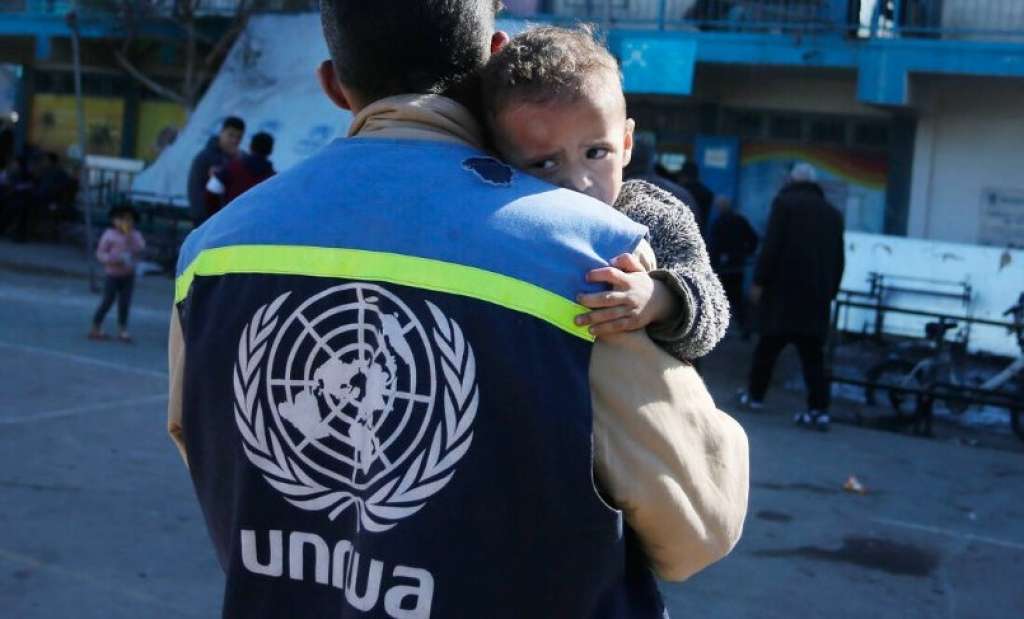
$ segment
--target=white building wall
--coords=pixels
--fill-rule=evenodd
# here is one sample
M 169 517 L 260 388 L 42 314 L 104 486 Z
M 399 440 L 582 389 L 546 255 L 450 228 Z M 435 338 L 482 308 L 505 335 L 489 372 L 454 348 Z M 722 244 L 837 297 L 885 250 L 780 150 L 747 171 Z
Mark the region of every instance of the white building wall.
M 985 190 L 1024 190 L 1024 79 L 940 78 L 916 79 L 914 85 L 914 104 L 919 116 L 914 155 L 908 236 L 964 243 L 978 243 L 981 224 L 981 201 Z
M 891 293 L 884 301 L 890 306 L 1002 322 L 1009 320 L 1002 314 L 1006 309 L 1016 304 L 1018 296 L 1024 291 L 1024 251 L 846 231 L 845 235 L 846 261 L 842 286 L 844 290 L 868 292 L 871 272 L 931 281 L 900 281 L 899 285 L 912 289 L 927 289 L 939 292 L 960 292 L 960 288 L 952 284 L 962 282 L 971 286 L 971 299 L 967 307 L 959 300 L 916 294 Z M 1021 354 L 1015 338 L 1004 327 L 974 325 L 971 329 L 971 350 L 1010 356 Z M 934 319 L 893 312 L 886 317 L 885 332 L 899 335 L 922 336 L 926 322 Z M 876 316 L 873 311 L 848 308 L 841 316 L 843 328 L 854 331 L 871 331 Z

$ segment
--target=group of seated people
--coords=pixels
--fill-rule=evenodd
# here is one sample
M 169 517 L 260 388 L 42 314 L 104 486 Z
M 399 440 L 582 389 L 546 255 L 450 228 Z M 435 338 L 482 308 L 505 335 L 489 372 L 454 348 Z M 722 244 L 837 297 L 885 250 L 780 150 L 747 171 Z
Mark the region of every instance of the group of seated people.
M 60 222 L 72 219 L 75 215 L 74 203 L 78 188 L 78 181 L 64 169 L 57 154 L 26 147 L 19 156 L 0 153 L 0 234 L 9 235 L 15 242 L 24 242 L 46 236 L 56 236 Z

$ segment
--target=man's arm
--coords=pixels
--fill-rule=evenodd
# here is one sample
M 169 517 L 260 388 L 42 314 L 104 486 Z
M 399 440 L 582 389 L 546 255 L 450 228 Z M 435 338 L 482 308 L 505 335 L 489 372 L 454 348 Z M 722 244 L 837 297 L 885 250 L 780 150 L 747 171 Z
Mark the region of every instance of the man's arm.
M 744 216 L 738 220 L 741 221 L 744 238 L 744 246 L 745 258 L 755 253 L 760 240 L 758 235 L 749 222 Z
M 205 218 L 206 210 L 206 192 L 205 188 L 209 178 L 209 162 L 202 151 L 193 159 L 188 176 L 187 195 L 190 208 L 190 215 L 197 221 Z
M 182 403 L 185 351 L 183 335 L 178 310 L 175 306 L 172 310 L 169 333 L 168 359 L 169 375 L 168 424 L 168 432 L 179 451 L 187 467 L 188 461 L 182 426 Z
M 785 231 L 785 209 L 781 201 L 775 200 L 772 206 L 764 238 L 762 251 L 756 267 L 753 280 L 756 285 L 761 286 L 769 285 L 775 273 L 782 247 L 783 238 Z
M 726 555 L 739 540 L 746 512 L 749 479 L 747 439 L 737 422 L 717 409 L 696 371 L 664 352 L 643 332 L 629 332 L 601 338 L 595 343 L 590 370 L 594 415 L 593 422 L 595 470 L 597 477 L 640 540 L 655 572 L 666 580 L 683 580 Z M 647 268 L 656 267 L 652 250 L 644 241 L 634 253 Z
M 113 243 L 110 232 L 105 230 L 97 244 L 96 255 L 97 260 L 102 264 L 106 265 L 114 261 L 116 257 L 111 252 L 111 247 Z

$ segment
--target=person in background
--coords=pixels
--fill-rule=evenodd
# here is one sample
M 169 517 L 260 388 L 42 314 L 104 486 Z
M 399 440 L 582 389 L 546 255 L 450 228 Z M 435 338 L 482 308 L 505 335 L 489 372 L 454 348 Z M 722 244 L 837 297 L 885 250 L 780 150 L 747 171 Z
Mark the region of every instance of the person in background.
M 689 192 L 695 202 L 692 206 L 703 234 L 707 237 L 708 231 L 708 224 L 714 199 L 714 193 L 698 179 L 700 174 L 698 165 L 693 160 L 687 160 L 683 165 L 678 176 L 678 183 Z
M 73 210 L 73 204 L 74 196 L 77 190 L 77 182 L 62 168 L 59 156 L 51 151 L 39 156 L 40 166 L 37 176 L 38 180 L 34 197 L 38 214 L 44 214 L 48 220 L 55 222 L 69 215 Z
M 269 157 L 273 151 L 274 139 L 269 133 L 260 132 L 253 135 L 250 144 L 250 152 L 229 162 L 226 166 L 212 173 L 206 188 L 209 195 L 208 206 L 210 217 L 237 197 L 261 182 L 273 176 L 275 171 Z
M 59 156 L 53 152 L 47 152 L 38 154 L 38 175 L 37 197 L 43 203 L 54 201 L 63 188 L 71 179 L 65 170 L 61 167 Z
M 816 171 L 810 164 L 798 163 L 791 171 L 789 181 L 781 190 L 773 202 L 761 254 L 756 267 L 750 294 L 751 302 L 759 306 L 761 332 L 754 353 L 747 391 L 740 395 L 741 403 L 752 409 L 760 409 L 778 356 L 788 344 L 794 344 L 800 357 L 807 393 L 807 411 L 795 413 L 794 420 L 798 425 L 813 426 L 822 431 L 829 429 L 830 389 L 824 366 L 824 348 L 830 323 L 831 303 L 839 291 L 844 268 L 843 218 L 839 211 L 827 201 L 821 187 L 816 181 Z
M 697 220 L 698 226 L 702 226 L 693 196 L 684 188 L 671 180 L 657 173 L 656 169 L 657 161 L 656 137 L 650 133 L 636 133 L 634 137 L 632 155 L 629 163 L 623 171 L 624 180 L 640 180 L 645 181 L 667 192 L 688 207 L 693 215 Z
M 210 215 L 205 187 L 210 177 L 211 171 L 225 166 L 239 155 L 240 146 L 245 130 L 245 122 L 236 116 L 226 118 L 218 135 L 210 138 L 204 149 L 197 154 L 191 165 L 188 180 L 188 198 L 191 217 L 195 226 L 201 225 Z
M 28 239 L 32 225 L 38 166 L 35 164 L 36 150 L 28 146 L 24 152 L 10 163 L 3 178 L 3 204 L 0 213 L 0 234 L 10 228 L 12 239 L 18 243 L 25 243 Z
M 743 285 L 747 262 L 757 249 L 759 238 L 746 217 L 734 210 L 731 199 L 727 196 L 718 196 L 714 201 L 719 214 L 710 230 L 709 248 L 712 266 L 720 279 L 733 312 L 734 323 L 739 329 L 744 339 L 749 338 L 749 325 L 747 321 Z
M 14 159 L 15 147 L 15 135 L 12 126 L 8 125 L 6 120 L 0 120 L 0 176 L 2 176 Z
M 109 339 L 102 329 L 102 324 L 116 297 L 118 304 L 118 340 L 128 343 L 133 341 L 127 330 L 129 312 L 134 285 L 135 267 L 145 246 L 144 238 L 139 231 L 135 229 L 136 213 L 130 206 L 116 206 L 110 212 L 111 227 L 104 232 L 99 241 L 96 253 L 98 259 L 104 267 L 105 277 L 103 297 L 94 315 L 91 329 L 88 335 L 89 339 L 98 340 Z

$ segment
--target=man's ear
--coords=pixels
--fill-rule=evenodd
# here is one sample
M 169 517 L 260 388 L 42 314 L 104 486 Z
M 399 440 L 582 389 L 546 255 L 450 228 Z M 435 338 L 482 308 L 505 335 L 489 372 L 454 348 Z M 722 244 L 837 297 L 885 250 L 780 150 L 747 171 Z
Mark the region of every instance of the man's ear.
M 627 118 L 625 125 L 624 139 L 623 144 L 623 167 L 626 167 L 630 163 L 634 144 L 635 121 L 631 118 Z
M 338 107 L 342 109 L 352 111 L 353 109 L 353 103 L 343 89 L 337 78 L 332 60 L 324 60 L 317 68 L 316 72 L 321 88 L 328 98 Z
M 506 32 L 498 30 L 492 35 L 490 49 L 491 56 L 492 55 L 496 54 L 510 42 L 510 36 Z

